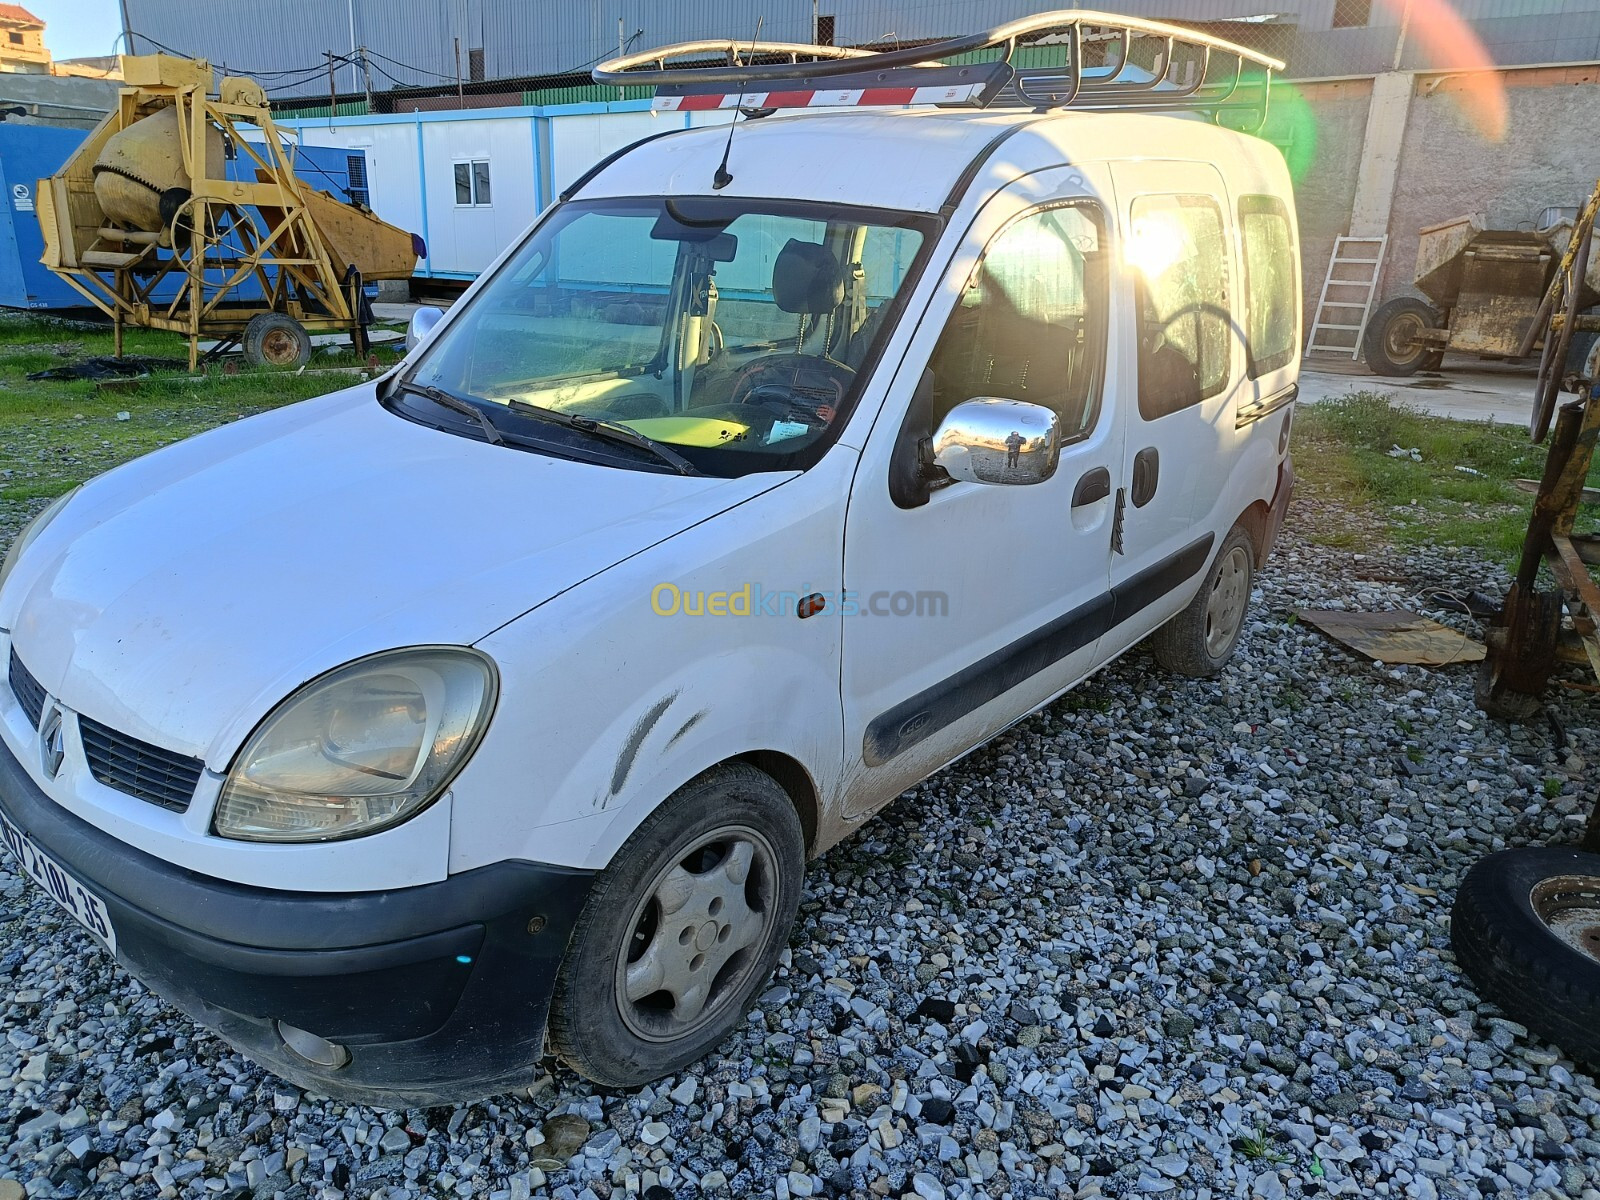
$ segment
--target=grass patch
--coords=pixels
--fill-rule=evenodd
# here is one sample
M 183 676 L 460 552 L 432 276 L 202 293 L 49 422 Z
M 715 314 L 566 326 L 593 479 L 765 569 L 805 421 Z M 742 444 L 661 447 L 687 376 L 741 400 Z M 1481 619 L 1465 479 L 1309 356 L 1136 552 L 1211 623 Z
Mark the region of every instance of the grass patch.
M 1471 547 L 1508 566 L 1516 559 L 1525 531 L 1533 497 L 1515 488 L 1512 481 L 1541 476 L 1547 447 L 1533 444 L 1522 427 L 1438 418 L 1395 403 L 1386 395 L 1364 392 L 1298 409 L 1294 437 L 1296 471 L 1309 496 L 1369 510 L 1383 536 L 1401 545 L 1429 544 Z M 1313 542 L 1341 548 L 1361 548 L 1373 530 L 1353 526 L 1322 529 L 1309 534 Z
M 1261 1130 L 1257 1129 L 1252 1134 L 1239 1136 L 1231 1143 L 1234 1150 L 1246 1159 L 1266 1161 L 1275 1164 L 1281 1164 L 1288 1161 L 1288 1156 L 1276 1149 Z
M 278 370 L 241 368 L 237 374 L 227 374 L 214 364 L 205 375 L 191 376 L 184 370 L 154 374 L 122 387 L 102 388 L 92 381 L 36 381 L 25 378 L 31 373 L 92 356 L 110 356 L 114 340 L 109 327 L 21 314 L 0 316 L 0 503 L 4 508 L 3 533 L 8 536 L 39 503 L 127 460 L 230 421 L 353 385 L 359 381 L 356 375 L 311 373 L 322 368 L 357 365 L 351 353 L 315 353 L 306 374 Z M 126 353 L 168 358 L 186 358 L 186 345 L 181 336 L 163 331 L 129 330 L 126 339 Z M 380 362 L 393 362 L 395 351 L 379 348 Z

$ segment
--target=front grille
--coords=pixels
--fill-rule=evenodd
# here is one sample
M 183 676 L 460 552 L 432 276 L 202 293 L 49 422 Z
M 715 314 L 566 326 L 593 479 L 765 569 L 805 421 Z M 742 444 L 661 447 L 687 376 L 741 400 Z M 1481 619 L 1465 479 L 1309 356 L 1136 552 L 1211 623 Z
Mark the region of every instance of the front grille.
M 46 694 L 44 689 L 22 663 L 13 647 L 9 661 L 9 684 L 34 729 L 39 727 Z
M 203 769 L 201 761 L 140 741 L 80 715 L 78 724 L 86 758 L 94 778 L 104 785 L 175 812 L 184 812 L 189 805 Z

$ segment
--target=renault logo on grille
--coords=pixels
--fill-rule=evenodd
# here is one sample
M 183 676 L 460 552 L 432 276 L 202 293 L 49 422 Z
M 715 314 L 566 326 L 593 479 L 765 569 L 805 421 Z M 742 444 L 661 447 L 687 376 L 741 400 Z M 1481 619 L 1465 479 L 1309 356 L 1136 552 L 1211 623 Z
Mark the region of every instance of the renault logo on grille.
M 65 754 L 64 733 L 62 715 L 60 709 L 52 709 L 41 724 L 40 737 L 42 767 L 47 777 L 53 779 L 57 776 L 62 766 Z

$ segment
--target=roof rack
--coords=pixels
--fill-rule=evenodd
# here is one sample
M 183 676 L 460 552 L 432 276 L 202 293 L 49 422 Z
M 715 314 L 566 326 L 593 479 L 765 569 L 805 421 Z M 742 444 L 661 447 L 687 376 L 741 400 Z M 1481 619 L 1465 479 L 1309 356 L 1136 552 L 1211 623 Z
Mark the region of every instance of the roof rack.
M 655 86 L 657 110 L 739 109 L 752 116 L 783 108 L 932 103 L 954 107 L 1202 112 L 1219 123 L 1255 132 L 1265 123 L 1271 75 L 1286 65 L 1278 59 L 1196 30 L 1104 12 L 1067 10 L 1037 14 L 969 35 L 911 47 L 878 50 L 771 42 L 718 40 L 678 43 L 612 59 L 593 68 L 596 83 Z

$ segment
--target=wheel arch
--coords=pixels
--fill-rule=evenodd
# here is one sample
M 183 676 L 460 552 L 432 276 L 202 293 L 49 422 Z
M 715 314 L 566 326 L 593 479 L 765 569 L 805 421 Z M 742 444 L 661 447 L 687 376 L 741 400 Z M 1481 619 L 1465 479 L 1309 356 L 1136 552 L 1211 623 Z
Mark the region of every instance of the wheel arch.
M 1254 565 L 1257 569 L 1265 568 L 1271 549 L 1268 533 L 1271 517 L 1270 507 L 1266 501 L 1258 499 L 1250 504 L 1238 518 L 1235 524 L 1244 528 L 1250 539 L 1253 553 Z
M 726 761 L 746 763 L 762 771 L 774 779 L 790 798 L 801 821 L 808 858 L 815 853 L 821 821 L 821 795 L 813 777 L 803 764 L 788 754 L 772 750 L 755 750 L 738 755 Z

